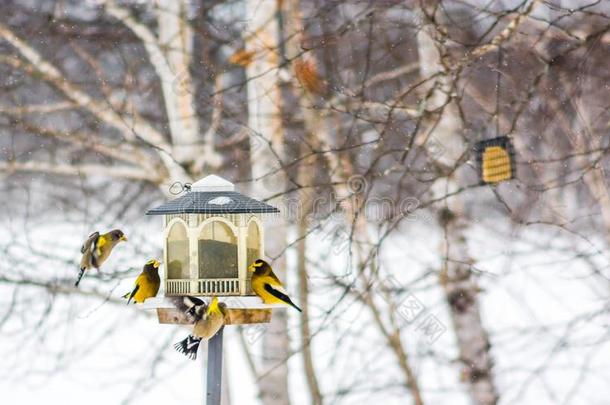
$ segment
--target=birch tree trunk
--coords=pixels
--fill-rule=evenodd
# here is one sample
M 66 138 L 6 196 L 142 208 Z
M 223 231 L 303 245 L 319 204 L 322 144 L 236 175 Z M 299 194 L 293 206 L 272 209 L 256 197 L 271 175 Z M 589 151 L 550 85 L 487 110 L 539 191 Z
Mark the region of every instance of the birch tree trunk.
M 60 94 L 76 106 L 90 113 L 103 122 L 117 129 L 126 140 L 134 141 L 138 138 L 153 146 L 158 152 L 166 173 L 159 173 L 163 183 L 167 181 L 189 181 L 190 177 L 183 167 L 176 162 L 172 155 L 172 144 L 166 140 L 164 134 L 156 130 L 148 121 L 136 116 L 130 116 L 108 108 L 108 103 L 95 98 L 78 85 L 68 80 L 61 71 L 32 46 L 17 36 L 6 26 L 0 23 L 0 37 L 11 45 L 26 62 L 20 62 L 36 73 L 40 79 L 54 87 Z M 135 26 L 140 34 L 150 33 L 144 25 L 138 23 L 127 14 L 121 14 L 120 19 L 133 30 Z M 166 192 L 166 184 L 162 184 L 161 189 Z M 130 26 L 130 22 L 135 24 Z
M 309 294 L 309 281 L 307 265 L 307 240 L 310 225 L 309 220 L 315 195 L 311 191 L 315 184 L 317 156 L 313 155 L 303 161 L 298 169 L 297 182 L 304 189 L 300 191 L 298 200 L 300 207 L 296 227 L 296 232 L 298 241 L 296 245 L 297 255 L 297 268 L 299 287 L 299 305 L 302 310 L 300 322 L 301 352 L 305 377 L 309 390 L 310 401 L 312 405 L 323 405 L 324 401 L 313 359 L 312 340 L 310 325 Z M 320 147 L 319 138 L 327 139 L 328 135 L 325 119 L 312 111 L 313 103 L 308 97 L 304 88 L 296 89 L 297 101 L 303 113 L 306 141 L 301 143 L 300 156 L 306 156 L 311 153 L 309 146 Z M 290 61 L 297 57 L 299 52 L 298 42 L 301 40 L 302 26 L 299 10 L 301 0 L 287 0 L 282 11 L 284 18 L 284 23 L 282 35 L 285 40 L 285 48 L 286 56 Z
M 190 69 L 194 33 L 188 18 L 189 0 L 157 0 L 155 10 L 157 17 L 158 35 L 145 25 L 137 20 L 128 9 L 117 5 L 114 1 L 108 1 L 105 8 L 108 14 L 120 20 L 141 40 L 149 59 L 159 78 L 172 142 L 172 157 L 184 166 L 192 165 L 195 160 L 204 160 L 208 167 L 217 168 L 221 162 L 220 156 L 215 150 L 212 142 L 199 135 L 199 121 L 194 102 L 194 94 L 195 90 Z
M 157 0 L 156 10 L 157 14 L 159 45 L 165 56 L 168 72 L 159 73 L 168 118 L 168 122 L 174 146 L 174 155 L 178 161 L 184 162 L 192 159 L 192 149 L 198 142 L 198 122 L 193 100 L 193 85 L 189 67 L 193 41 L 193 30 L 186 17 L 188 0 Z M 158 72 L 162 69 L 162 64 L 158 62 L 155 66 Z
M 277 51 L 279 44 L 278 10 L 276 1 L 245 0 L 248 27 L 245 39 L 247 51 L 255 55 L 251 63 L 246 66 L 248 107 L 248 124 L 251 131 L 250 144 L 253 195 L 265 198 L 282 190 L 285 185 L 284 177 L 279 159 L 283 156 L 283 133 L 280 103 L 280 90 L 278 84 L 278 70 L 279 58 Z M 289 356 L 289 341 L 287 331 L 287 310 L 276 310 L 273 315 L 272 321 L 263 337 L 263 354 L 260 385 L 260 394 L 264 405 L 279 404 L 289 404 L 287 360 Z M 270 257 L 282 250 L 286 243 L 286 229 L 280 220 L 268 227 L 266 249 Z M 280 279 L 286 280 L 285 259 L 283 255 L 273 262 L 274 271 Z
M 468 252 L 466 232 L 467 222 L 463 215 L 463 207 L 458 195 L 446 199 L 445 206 L 439 209 L 438 214 L 439 225 L 444 229 L 443 263 L 440 278 L 449 308 L 459 351 L 459 360 L 462 365 L 461 378 L 468 385 L 473 402 L 482 405 L 497 404 L 498 396 L 493 377 L 489 337 L 481 321 L 478 296 L 478 286 L 472 275 L 471 268 L 473 261 Z M 460 133 L 462 127 L 455 101 L 449 98 L 454 91 L 454 83 L 448 69 L 444 64 L 442 43 L 436 38 L 437 28 L 422 12 L 423 25 L 417 35 L 421 77 L 428 78 L 435 74 L 440 73 L 427 100 L 426 108 L 429 112 L 441 108 L 440 115 L 434 123 L 430 125 L 424 135 L 426 141 L 432 139 L 444 146 L 445 152 L 436 159 L 442 166 L 453 168 L 460 164 L 460 160 L 467 151 L 466 145 Z M 459 183 L 452 173 L 435 181 L 432 187 L 433 199 L 442 197 L 457 190 Z
M 575 150 L 583 154 L 577 160 L 585 172 L 583 176 L 583 179 L 591 195 L 598 204 L 601 215 L 601 219 L 604 226 L 607 231 L 606 236 L 607 243 L 610 243 L 610 193 L 607 182 L 607 174 L 602 164 L 592 164 L 586 153 L 587 150 L 600 150 L 602 147 L 602 141 L 603 137 L 597 133 L 595 128 L 590 124 L 595 120 L 591 118 L 591 112 L 582 107 L 582 98 L 580 95 L 572 100 L 572 106 L 574 110 L 574 115 L 571 126 L 572 136 L 569 138 Z
M 333 126 L 328 122 L 329 113 L 321 113 L 327 105 L 325 99 L 329 97 L 327 83 L 319 76 L 315 54 L 301 55 L 302 51 L 300 44 L 304 36 L 302 19 L 300 13 L 300 0 L 289 0 L 283 3 L 285 7 L 284 32 L 286 56 L 292 63 L 292 69 L 296 78 L 296 95 L 303 118 L 307 139 L 302 145 L 301 155 L 305 156 L 311 152 L 333 149 Z M 321 155 L 331 178 L 336 197 L 345 211 L 345 222 L 353 225 L 354 239 L 351 243 L 359 262 L 358 268 L 369 267 L 368 259 L 371 255 L 372 239 L 368 232 L 365 216 L 357 214 L 363 202 L 347 185 L 355 173 L 352 162 L 338 153 L 326 153 Z M 309 224 L 307 220 L 313 198 L 309 192 L 301 192 L 299 197 L 302 215 L 297 224 L 297 248 L 299 279 L 300 303 L 303 308 L 301 319 L 302 354 L 306 380 L 309 388 L 312 405 L 320 405 L 324 403 L 324 398 L 315 368 L 310 339 L 308 300 L 309 291 L 306 264 L 306 249 Z M 387 327 L 373 298 L 369 293 L 363 301 L 368 306 L 372 313 L 379 331 L 384 337 L 395 356 L 399 367 L 404 374 L 405 383 L 413 397 L 413 403 L 421 405 L 423 402 L 417 378 L 411 366 L 407 352 L 401 341 L 400 332 L 391 315 L 390 320 L 391 325 Z M 302 162 L 298 172 L 298 184 L 308 190 L 315 174 L 314 166 L 318 155 L 314 154 Z M 366 286 L 368 282 L 363 271 L 359 271 L 358 276 Z

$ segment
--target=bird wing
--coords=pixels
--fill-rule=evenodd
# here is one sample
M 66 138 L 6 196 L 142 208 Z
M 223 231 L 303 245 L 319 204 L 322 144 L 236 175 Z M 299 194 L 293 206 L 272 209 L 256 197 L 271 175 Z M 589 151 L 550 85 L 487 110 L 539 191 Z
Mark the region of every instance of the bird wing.
M 179 310 L 183 312 L 186 312 L 192 308 L 198 306 L 205 305 L 204 301 L 198 298 L 191 296 L 179 296 L 175 297 L 171 297 L 170 301 L 171 301 L 174 306 Z
M 293 307 L 301 313 L 301 309 L 295 304 L 293 302 L 288 295 L 288 294 L 281 285 L 273 285 L 269 283 L 264 283 L 264 289 L 270 294 L 281 301 Z
M 186 305 L 189 305 L 189 308 L 193 306 L 198 306 L 205 305 L 205 301 L 202 300 L 193 296 L 185 296 L 184 299 L 184 303 L 185 301 Z
M 97 231 L 90 235 L 84 243 L 81 248 L 81 253 L 83 254 L 88 250 L 92 248 L 95 244 L 100 235 Z
M 287 293 L 281 285 L 273 285 L 269 283 L 265 283 L 264 285 L 264 289 L 269 293 L 275 297 L 287 303 L 291 302 L 291 301 Z

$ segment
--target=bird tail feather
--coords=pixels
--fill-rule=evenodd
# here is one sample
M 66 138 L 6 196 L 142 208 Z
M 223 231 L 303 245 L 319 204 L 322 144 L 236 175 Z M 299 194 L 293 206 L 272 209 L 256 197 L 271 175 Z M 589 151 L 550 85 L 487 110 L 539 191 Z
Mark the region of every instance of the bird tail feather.
M 78 287 L 81 280 L 84 275 L 85 269 L 83 266 L 81 269 L 80 267 L 79 275 L 78 273 L 77 279 L 74 285 L 76 287 Z
M 288 302 L 290 305 L 300 312 L 302 312 L 301 308 L 300 308 L 289 299 Z
M 182 353 L 186 356 L 192 360 L 196 359 L 199 346 L 202 339 L 191 335 L 183 340 L 175 344 L 174 347 L 178 352 Z
M 132 299 L 134 294 L 132 292 L 128 292 L 122 296 L 123 299 L 127 299 L 127 305 L 129 305 Z
M 140 285 L 136 283 L 134 290 L 124 295 L 123 298 L 124 298 L 128 299 L 127 304 L 128 305 L 129 305 L 131 301 L 135 296 L 140 287 Z

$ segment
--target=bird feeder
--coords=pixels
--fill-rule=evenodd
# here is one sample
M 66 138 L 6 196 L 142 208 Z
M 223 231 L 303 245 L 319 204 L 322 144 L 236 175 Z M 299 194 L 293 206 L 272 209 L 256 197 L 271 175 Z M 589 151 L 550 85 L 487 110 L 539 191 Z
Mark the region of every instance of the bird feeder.
M 265 203 L 246 196 L 236 191 L 233 183 L 214 175 L 210 175 L 194 183 L 186 193 L 175 199 L 148 211 L 147 215 L 163 215 L 163 229 L 164 263 L 161 281 L 162 294 L 157 298 L 147 300 L 144 304 L 145 308 L 157 310 L 159 322 L 165 324 L 191 324 L 192 320 L 174 306 L 168 298 L 183 296 L 217 297 L 226 307 L 224 325 L 266 323 L 270 322 L 273 305 L 263 304 L 260 298 L 255 296 L 251 288 L 251 275 L 247 270 L 248 265 L 264 256 L 264 230 L 262 218 L 264 214 L 279 213 L 278 209 Z M 206 396 L 207 404 L 220 405 L 223 328 L 208 341 L 207 381 Z
M 478 165 L 481 184 L 496 184 L 513 178 L 515 173 L 514 150 L 510 140 L 507 136 L 503 136 L 492 139 L 479 142 L 475 145 L 475 151 Z
M 164 215 L 164 276 L 162 282 L 166 296 L 192 295 L 197 296 L 241 296 L 252 295 L 247 266 L 255 260 L 264 256 L 264 231 L 261 216 L 268 213 L 279 213 L 276 208 L 235 191 L 235 185 L 213 174 L 193 183 L 190 190 L 180 197 L 148 211 L 146 215 Z

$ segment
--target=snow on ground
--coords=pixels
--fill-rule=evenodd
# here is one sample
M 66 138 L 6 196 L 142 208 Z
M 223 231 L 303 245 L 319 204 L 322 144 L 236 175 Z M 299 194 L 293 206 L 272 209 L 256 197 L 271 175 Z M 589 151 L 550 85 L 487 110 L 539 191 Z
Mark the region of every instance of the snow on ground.
M 492 231 L 479 224 L 470 230 L 470 246 L 479 276 L 483 322 L 490 332 L 497 376 L 503 404 L 542 403 L 602 404 L 610 395 L 610 353 L 607 316 L 598 312 L 605 307 L 607 280 L 591 273 L 585 261 L 577 259 L 578 252 L 598 252 L 593 246 L 569 236 L 532 228 L 523 229 L 510 241 L 504 235 L 514 235 L 506 228 Z M 157 323 L 153 313 L 143 317 L 136 308 L 78 296 L 58 297 L 38 333 L 32 331 L 50 296 L 43 292 L 20 304 L 33 307 L 32 316 L 13 317 L 1 328 L 0 342 L 3 364 L 0 368 L 0 393 L 11 403 L 115 404 L 133 395 L 133 404 L 199 403 L 202 396 L 202 363 L 189 361 L 172 350 L 171 345 L 185 336 L 186 329 Z M 330 288 L 329 275 L 340 276 L 351 283 L 354 275 L 349 269 L 349 250 L 332 250 L 338 244 L 322 232 L 310 237 L 309 258 L 313 261 L 324 259 L 319 267 L 309 265 L 311 274 L 313 351 L 323 390 L 335 405 L 383 401 L 385 405 L 403 404 L 407 395 L 395 359 L 372 321 L 371 313 L 349 294 L 341 300 L 342 291 Z M 454 339 L 446 306 L 434 273 L 424 278 L 423 273 L 439 268 L 440 236 L 427 220 L 409 222 L 385 242 L 378 259 L 382 274 L 406 287 L 404 298 L 413 295 L 426 307 L 421 317 L 433 315 L 449 329 L 431 344 L 417 327 L 417 322 L 404 322 L 400 332 L 428 404 L 468 404 L 465 388 L 460 382 Z M 160 253 L 160 223 L 154 219 L 145 218 L 126 227 L 136 251 L 120 247 L 106 268 L 134 268 L 119 281 L 85 279 L 82 289 L 87 290 L 93 285 L 115 299 L 129 289 L 142 258 Z M 233 404 L 257 404 L 257 392 L 235 330 L 227 329 L 225 348 Z M 75 224 L 51 223 L 49 227 L 32 233 L 15 252 L 26 253 L 28 246 L 43 253 L 50 240 L 59 240 L 65 258 L 75 260 L 84 232 Z M 309 404 L 301 357 L 296 354 L 289 359 L 291 391 L 294 405 Z M 27 275 L 72 279 L 75 269 L 52 259 L 43 265 L 32 260 Z M 293 349 L 300 346 L 298 315 L 287 308 Z M 10 301 L 11 289 L 0 285 L 3 307 Z M 260 357 L 260 337 L 249 343 L 256 358 Z M 294 272 L 289 273 L 286 289 L 296 292 Z M 288 264 L 294 269 L 294 251 L 289 251 Z M 593 260 L 606 264 L 608 259 L 598 255 Z M 385 308 L 382 292 L 375 299 Z M 15 236 L 16 223 L 6 227 Z M 8 238 L 7 233 L 0 233 L 0 239 Z M 336 309 L 327 315 L 330 306 Z

